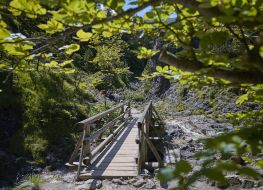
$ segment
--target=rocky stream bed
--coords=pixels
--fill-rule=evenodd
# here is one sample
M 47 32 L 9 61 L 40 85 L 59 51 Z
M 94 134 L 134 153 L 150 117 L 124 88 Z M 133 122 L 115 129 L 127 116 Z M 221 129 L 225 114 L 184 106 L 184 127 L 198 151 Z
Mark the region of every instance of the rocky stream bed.
M 198 170 L 201 166 L 201 162 L 193 157 L 195 153 L 202 149 L 203 146 L 200 140 L 227 131 L 232 130 L 232 125 L 225 123 L 219 123 L 202 115 L 194 115 L 192 116 L 177 116 L 175 120 L 166 120 L 166 131 L 165 140 L 170 153 L 169 155 L 164 155 L 165 161 L 173 163 L 177 160 L 184 159 L 191 163 L 193 170 Z M 43 170 L 39 169 L 39 171 L 34 173 L 39 173 L 42 181 L 38 188 L 28 181 L 21 184 L 19 187 L 32 190 L 34 189 L 51 190 L 88 190 L 95 189 L 110 190 L 117 189 L 122 190 L 145 189 L 169 189 L 174 188 L 175 182 L 171 182 L 167 184 L 161 184 L 155 175 L 160 171 L 157 169 L 151 173 L 145 169 L 140 177 L 124 179 L 122 178 L 115 179 L 95 180 L 79 181 L 75 181 L 76 171 L 68 171 L 63 166 L 57 169 L 47 165 Z M 215 183 L 203 178 L 190 187 L 190 189 L 197 190 L 206 189 L 204 190 L 223 189 L 263 189 L 263 181 L 257 182 L 250 179 L 243 178 L 236 174 L 232 174 L 227 176 L 228 185 L 223 187 L 218 187 Z

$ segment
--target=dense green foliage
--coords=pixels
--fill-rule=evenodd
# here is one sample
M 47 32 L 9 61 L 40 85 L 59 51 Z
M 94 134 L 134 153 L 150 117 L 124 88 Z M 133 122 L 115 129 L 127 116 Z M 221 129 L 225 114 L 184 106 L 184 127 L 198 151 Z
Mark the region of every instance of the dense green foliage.
M 118 35 L 143 32 L 150 36 L 161 36 L 162 43 L 176 46 L 181 48 L 180 52 L 174 54 L 165 50 L 166 45 L 161 48 L 152 50 L 147 47 L 138 47 L 138 58 L 144 58 L 152 56 L 161 51 L 159 60 L 171 66 L 157 67 L 157 72 L 152 76 L 161 75 L 178 80 L 183 84 L 195 86 L 202 84 L 236 85 L 244 89 L 245 93 L 235 103 L 241 104 L 248 99 L 263 104 L 263 77 L 263 35 L 262 31 L 263 13 L 263 0 L 176 0 L 172 1 L 158 0 L 150 1 L 144 0 L 130 1 L 130 5 L 136 8 L 124 10 L 125 1 L 121 0 L 103 1 L 66 0 L 60 1 L 13 0 L 0 2 L 0 37 L 1 59 L 0 68 L 10 73 L 15 72 L 25 80 L 24 85 L 29 84 L 33 87 L 21 86 L 24 91 L 22 99 L 28 94 L 33 97 L 25 105 L 38 105 L 29 109 L 31 113 L 52 115 L 53 110 L 43 113 L 40 109 L 63 103 L 62 109 L 58 109 L 62 118 L 72 119 L 76 117 L 76 113 L 69 113 L 63 106 L 77 106 L 67 102 L 67 94 L 72 98 L 76 96 L 67 78 L 56 78 L 56 74 L 69 75 L 70 79 L 74 78 L 74 84 L 80 91 L 89 87 L 99 87 L 115 85 L 121 88 L 129 73 L 126 62 L 122 58 L 122 51 L 128 45 L 121 41 Z M 236 171 L 256 178 L 257 174 L 249 168 L 240 166 L 234 162 L 226 163 L 209 159 L 210 153 L 226 153 L 241 156 L 245 153 L 257 154 L 262 151 L 262 109 L 254 112 L 238 113 L 227 117 L 235 119 L 243 120 L 244 128 L 207 141 L 206 149 L 209 154 L 202 154 L 203 158 L 207 160 L 201 170 L 196 172 L 189 178 L 185 178 L 192 169 L 186 161 L 179 162 L 174 170 L 168 172 L 167 176 L 178 179 L 181 188 L 185 188 L 199 177 L 203 175 L 220 183 L 225 183 L 223 171 L 227 169 Z M 25 117 L 31 121 L 23 129 L 32 127 L 38 121 L 25 111 Z M 61 99 L 44 92 L 48 90 L 55 90 L 55 93 L 66 93 L 66 98 Z M 143 18 L 133 15 L 148 6 L 152 6 Z M 28 27 L 21 31 L 21 26 L 26 21 L 31 22 L 35 32 L 29 32 Z M 82 60 L 86 60 L 90 60 L 84 69 L 88 74 L 83 73 Z M 43 147 L 48 146 L 44 138 L 40 138 L 40 143 Z M 107 45 L 102 45 L 97 40 L 104 39 Z M 53 134 L 41 134 L 36 135 L 45 137 Z M 28 142 L 35 139 L 28 136 Z M 42 72 L 32 74 L 34 70 Z M 176 19 L 170 19 L 176 14 Z M 42 122 L 49 122 L 48 118 Z M 38 81 L 42 84 L 33 84 Z M 153 77 L 147 75 L 143 78 Z M 253 122 L 255 117 L 258 122 Z M 105 8 L 99 8 L 101 4 Z M 10 79 L 11 73 L 6 79 Z M 243 143 L 247 146 L 239 146 Z M 40 80 L 42 76 L 44 80 Z

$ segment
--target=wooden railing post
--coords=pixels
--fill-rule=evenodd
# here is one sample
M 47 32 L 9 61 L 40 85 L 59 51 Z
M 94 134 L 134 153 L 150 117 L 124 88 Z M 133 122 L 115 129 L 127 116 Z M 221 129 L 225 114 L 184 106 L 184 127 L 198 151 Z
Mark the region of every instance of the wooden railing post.
M 138 141 L 139 145 L 138 143 L 139 147 L 138 153 L 137 157 L 138 155 L 137 166 L 138 174 L 142 173 L 141 172 L 142 164 L 142 155 L 143 157 L 142 153 L 143 155 L 142 150 L 142 135 L 141 131 L 143 126 L 141 122 L 138 122 Z
M 128 111 L 128 116 L 131 117 L 131 105 L 130 100 L 127 105 L 128 105 L 129 113 Z
M 85 153 L 84 151 L 84 157 L 85 155 L 87 159 L 84 160 L 84 164 L 87 166 L 89 166 L 90 165 L 91 157 L 90 158 L 91 152 L 91 144 L 89 136 L 90 138 L 90 125 L 88 125 L 87 127 L 86 125 L 85 132 L 86 136 L 84 146 Z
M 83 153 L 84 155 L 84 147 L 85 141 L 86 131 L 84 127 L 82 138 L 81 152 L 80 153 L 79 161 L 77 173 L 77 180 L 78 180 L 80 173 L 82 165 L 83 155 L 84 157 Z
M 121 114 L 125 113 L 125 110 L 124 103 L 121 108 Z M 123 115 L 122 120 L 123 123 L 125 120 L 125 115 Z

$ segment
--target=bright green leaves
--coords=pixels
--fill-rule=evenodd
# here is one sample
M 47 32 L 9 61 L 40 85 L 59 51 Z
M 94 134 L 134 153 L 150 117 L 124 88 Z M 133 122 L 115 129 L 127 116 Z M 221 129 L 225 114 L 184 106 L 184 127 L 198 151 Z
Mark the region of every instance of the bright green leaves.
M 89 41 L 93 34 L 89 32 L 85 32 L 85 31 L 81 29 L 82 30 L 79 30 L 76 34 L 79 40 L 83 42 Z
M 32 44 L 22 43 L 7 43 L 2 45 L 4 50 L 10 55 L 19 56 L 23 56 L 28 55 L 28 50 L 29 50 L 33 49 L 33 45 Z
M 59 73 L 63 73 L 70 74 L 75 72 L 75 70 L 73 64 L 72 65 L 73 60 L 67 60 L 61 63 L 59 63 L 56 61 L 52 60 L 51 62 L 44 64 L 44 67 L 47 69 L 52 69 L 53 72 Z
M 1 14 L 0 16 L 0 42 L 6 38 L 10 36 L 10 31 L 6 29 L 7 25 L 2 19 L 1 21 Z
M 32 18 L 37 18 L 37 15 L 42 15 L 46 14 L 46 9 L 45 9 L 40 5 L 38 0 L 12 0 L 10 3 L 10 7 L 9 9 L 12 13 L 14 16 L 18 16 L 22 14 L 23 11 L 25 13 L 27 17 Z
M 46 23 L 48 24 L 42 24 L 38 25 L 39 28 L 46 31 L 46 33 L 50 34 L 54 34 L 55 33 L 64 31 L 65 29 L 62 23 L 61 23 L 54 19 L 51 19 L 51 20 Z
M 65 49 L 67 50 L 65 52 L 70 55 L 75 52 L 79 50 L 80 48 L 79 44 L 69 44 L 71 45 L 67 45 Z
M 260 55 L 263 59 L 263 46 L 261 46 L 259 52 Z
M 80 45 L 78 44 L 69 44 L 71 45 L 66 45 L 62 47 L 59 48 L 59 50 L 65 50 L 65 53 L 70 55 L 75 52 L 79 50 L 80 49 Z
M 91 1 L 79 0 L 69 0 L 71 1 L 66 1 L 62 3 L 62 7 L 59 9 L 55 11 L 51 11 L 52 14 L 54 19 L 61 22 L 66 23 L 70 26 L 83 26 L 84 24 L 88 24 L 95 18 L 97 13 L 96 8 L 96 3 Z
M 249 93 L 247 93 L 242 95 L 236 100 L 236 104 L 242 104 L 246 101 L 247 101 L 249 97 Z
M 0 41 L 1 41 L 10 36 L 10 32 L 6 29 L 1 27 L 0 30 Z
M 138 54 L 137 52 L 137 57 L 138 59 L 142 59 L 149 58 L 156 54 L 156 53 L 160 51 L 148 49 L 145 47 L 140 47 L 139 50 Z
M 102 33 L 103 37 L 108 38 L 112 36 L 113 34 L 111 32 L 107 31 L 103 31 Z
M 107 17 L 107 15 L 106 11 L 98 11 L 97 16 L 98 19 L 103 19 Z
M 107 6 L 114 10 L 121 11 L 123 11 L 123 9 L 122 9 L 125 4 L 125 1 L 123 0 L 107 0 L 106 3 Z

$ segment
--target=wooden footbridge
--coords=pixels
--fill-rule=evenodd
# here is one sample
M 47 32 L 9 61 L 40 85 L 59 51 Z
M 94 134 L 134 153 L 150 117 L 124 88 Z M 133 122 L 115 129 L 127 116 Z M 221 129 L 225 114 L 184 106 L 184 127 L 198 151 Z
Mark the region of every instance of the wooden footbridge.
M 153 166 L 158 167 L 164 165 L 160 153 L 154 144 L 160 143 L 163 127 L 162 121 L 152 104 L 151 101 L 144 109 L 143 113 L 139 114 L 132 111 L 129 103 L 124 103 L 91 117 L 77 123 L 76 126 L 83 129 L 81 136 L 76 145 L 75 149 L 66 165 L 71 168 L 76 166 L 77 170 L 77 180 L 82 180 L 92 178 L 104 178 L 127 177 L 132 177 L 140 175 L 141 169 Z M 95 126 L 96 130 L 91 128 Z M 97 126 L 101 126 L 98 130 Z

